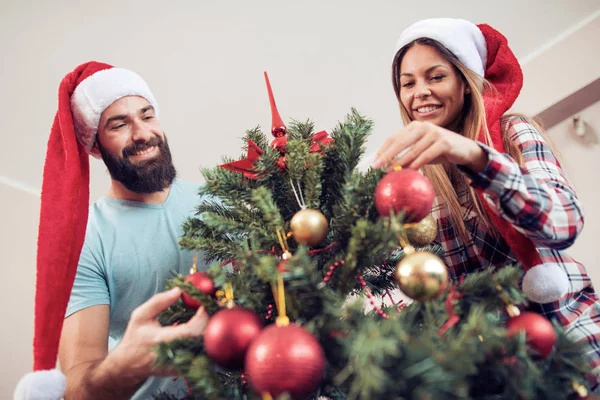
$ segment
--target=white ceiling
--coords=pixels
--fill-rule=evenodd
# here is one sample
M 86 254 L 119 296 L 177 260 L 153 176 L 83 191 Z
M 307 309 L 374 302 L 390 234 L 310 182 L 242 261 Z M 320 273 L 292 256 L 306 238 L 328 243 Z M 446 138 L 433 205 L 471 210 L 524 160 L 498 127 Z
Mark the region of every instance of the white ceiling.
M 216 165 L 222 155 L 236 156 L 240 154 L 240 137 L 246 129 L 257 125 L 270 126 L 270 116 L 261 71 L 268 70 L 282 116 L 286 119 L 313 119 L 319 129 L 330 129 L 353 105 L 375 120 L 376 128 L 368 149 L 374 150 L 384 137 L 401 126 L 390 83 L 389 67 L 396 38 L 403 28 L 418 19 L 432 17 L 457 17 L 490 24 L 505 34 L 518 57 L 524 59 L 564 32 L 600 9 L 599 0 L 556 1 L 540 0 L 473 1 L 468 0 L 416 2 L 400 1 L 222 1 L 164 0 L 124 1 L 40 1 L 0 0 L 0 46 L 3 54 L 0 72 L 0 136 L 0 179 L 33 188 L 39 188 L 47 138 L 56 106 L 56 94 L 60 79 L 81 62 L 95 59 L 135 70 L 148 80 L 160 104 L 163 126 L 168 134 L 180 176 L 190 180 L 201 181 L 198 167 Z M 92 161 L 92 198 L 104 193 L 108 181 L 101 162 Z

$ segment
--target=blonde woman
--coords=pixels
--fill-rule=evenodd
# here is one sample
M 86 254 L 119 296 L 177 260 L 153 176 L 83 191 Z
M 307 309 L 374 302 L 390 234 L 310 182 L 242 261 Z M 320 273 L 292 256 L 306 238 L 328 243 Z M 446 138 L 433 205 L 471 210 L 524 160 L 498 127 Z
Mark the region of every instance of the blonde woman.
M 434 186 L 437 195 L 432 212 L 438 226 L 437 243 L 443 247 L 443 257 L 453 276 L 457 277 L 490 266 L 499 267 L 520 262 L 526 271 L 522 289 L 532 302 L 533 310 L 562 324 L 572 339 L 588 343 L 587 352 L 597 377 L 600 372 L 600 304 L 584 267 L 563 251 L 573 243 L 583 226 L 582 209 L 574 191 L 565 178 L 555 154 L 537 125 L 524 116 L 506 114 L 516 99 L 522 87 L 522 71 L 504 36 L 487 25 L 476 25 L 464 20 L 448 19 L 431 19 L 417 22 L 404 31 L 398 41 L 392 68 L 393 83 L 405 127 L 387 139 L 378 152 L 373 167 L 400 166 L 422 170 Z

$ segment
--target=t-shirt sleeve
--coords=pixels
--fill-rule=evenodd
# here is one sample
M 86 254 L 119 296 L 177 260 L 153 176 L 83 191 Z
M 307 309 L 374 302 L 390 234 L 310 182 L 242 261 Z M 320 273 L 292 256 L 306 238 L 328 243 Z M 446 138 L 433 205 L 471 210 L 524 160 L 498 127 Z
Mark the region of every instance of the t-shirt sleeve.
M 89 307 L 97 305 L 110 305 L 110 297 L 106 278 L 103 272 L 102 264 L 100 258 L 92 252 L 88 245 L 84 243 L 81 253 L 75 279 L 66 313 L 65 318 L 76 312 Z

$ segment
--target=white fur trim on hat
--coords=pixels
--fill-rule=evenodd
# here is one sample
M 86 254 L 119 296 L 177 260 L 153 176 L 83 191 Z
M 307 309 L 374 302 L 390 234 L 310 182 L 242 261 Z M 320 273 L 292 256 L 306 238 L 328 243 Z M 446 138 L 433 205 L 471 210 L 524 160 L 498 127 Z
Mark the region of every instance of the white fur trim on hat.
M 59 400 L 63 398 L 66 388 L 66 377 L 57 369 L 33 372 L 29 373 L 20 379 L 13 396 L 13 400 Z
M 85 149 L 89 153 L 93 146 L 102 112 L 118 99 L 128 96 L 139 96 L 145 98 L 154 108 L 156 116 L 158 117 L 158 107 L 155 98 L 146 82 L 137 74 L 124 68 L 111 68 L 96 72 L 82 81 L 75 89 L 71 98 L 71 107 L 76 135 L 78 139 Z
M 569 279 L 563 268 L 557 264 L 549 263 L 539 265 L 531 268 L 525 273 L 522 284 L 522 289 L 525 296 L 530 300 L 537 303 L 547 303 L 556 301 L 563 297 L 569 291 Z
M 485 39 L 480 29 L 474 24 L 468 21 L 460 19 L 442 18 L 420 20 L 404 30 L 397 42 L 395 52 L 397 53 L 401 48 L 419 38 L 429 38 L 438 41 L 454 54 L 466 67 L 483 77 L 487 60 L 487 47 Z

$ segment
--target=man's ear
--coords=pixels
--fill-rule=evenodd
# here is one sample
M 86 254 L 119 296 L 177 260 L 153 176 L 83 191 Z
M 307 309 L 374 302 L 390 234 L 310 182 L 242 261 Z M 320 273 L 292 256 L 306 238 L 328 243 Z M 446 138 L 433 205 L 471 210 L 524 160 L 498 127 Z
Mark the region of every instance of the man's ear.
M 97 158 L 101 158 L 102 156 L 100 150 L 98 146 L 98 140 L 96 136 L 96 139 L 90 151 L 90 154 Z

